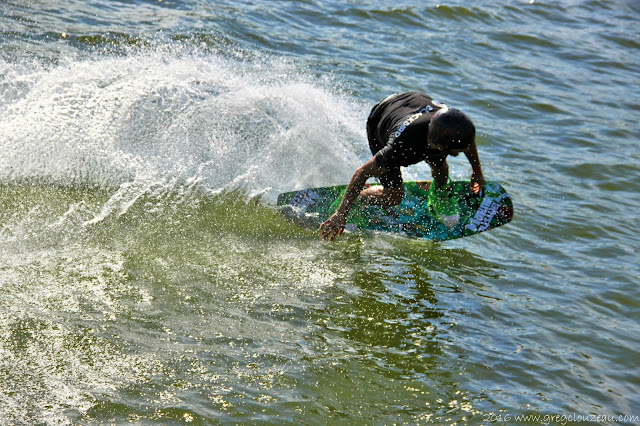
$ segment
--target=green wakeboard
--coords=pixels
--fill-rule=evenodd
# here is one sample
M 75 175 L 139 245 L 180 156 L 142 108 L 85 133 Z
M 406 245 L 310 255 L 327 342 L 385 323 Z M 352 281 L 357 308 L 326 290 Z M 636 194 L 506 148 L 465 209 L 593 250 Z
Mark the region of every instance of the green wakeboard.
M 410 237 L 438 241 L 448 240 L 473 235 L 504 225 L 512 220 L 514 212 L 512 201 L 505 189 L 496 181 L 487 181 L 483 191 L 477 194 L 470 190 L 470 181 L 454 181 L 451 189 L 453 198 L 459 206 L 460 218 L 456 226 L 450 229 L 435 218 L 428 205 L 428 193 L 431 181 L 405 182 L 405 197 L 399 205 L 389 207 L 369 206 L 356 201 L 348 215 L 346 230 L 352 231 L 358 230 L 389 232 L 403 234 Z M 344 185 L 339 186 L 315 188 L 283 193 L 278 196 L 277 204 L 285 217 L 300 226 L 307 228 L 317 228 L 337 210 L 346 189 Z

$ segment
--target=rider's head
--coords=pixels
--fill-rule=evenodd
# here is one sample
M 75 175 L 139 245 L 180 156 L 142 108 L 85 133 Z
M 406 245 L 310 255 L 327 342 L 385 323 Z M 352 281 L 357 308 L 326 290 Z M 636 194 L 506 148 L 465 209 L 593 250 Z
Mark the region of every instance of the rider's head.
M 474 141 L 476 131 L 473 122 L 460 110 L 446 107 L 436 112 L 431 118 L 428 133 L 428 143 L 433 149 L 461 151 L 469 147 Z

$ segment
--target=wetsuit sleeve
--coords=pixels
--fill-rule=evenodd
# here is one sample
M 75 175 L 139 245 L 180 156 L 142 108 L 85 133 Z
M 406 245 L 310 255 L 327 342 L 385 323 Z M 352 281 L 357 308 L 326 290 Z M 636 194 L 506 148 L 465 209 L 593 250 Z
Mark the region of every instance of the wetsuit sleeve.
M 400 166 L 396 160 L 398 154 L 396 142 L 395 140 L 389 140 L 391 141 L 375 154 L 376 165 L 388 169 L 386 173 L 377 178 L 384 188 L 395 188 L 403 185 L 403 181 Z
M 400 161 L 400 155 L 401 157 L 400 148 L 401 142 L 394 138 L 390 138 L 387 144 L 381 150 L 377 152 L 375 156 L 376 160 L 376 164 L 381 167 L 390 168 L 388 169 L 399 167 L 401 166 Z
M 440 168 L 443 164 L 448 154 L 445 152 L 441 153 L 435 153 L 430 155 L 425 161 L 430 165 L 432 165 L 438 168 Z

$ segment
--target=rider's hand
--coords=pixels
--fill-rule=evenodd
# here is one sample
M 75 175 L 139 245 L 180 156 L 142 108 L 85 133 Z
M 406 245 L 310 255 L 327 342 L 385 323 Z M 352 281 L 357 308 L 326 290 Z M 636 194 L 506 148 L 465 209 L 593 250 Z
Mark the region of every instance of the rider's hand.
M 321 233 L 321 237 L 326 240 L 332 241 L 337 236 L 341 235 L 346 225 L 346 216 L 337 212 L 320 225 Z
M 480 193 L 480 192 L 484 187 L 485 183 L 485 179 L 484 178 L 481 170 L 477 170 L 473 172 L 471 176 L 470 189 L 476 194 Z

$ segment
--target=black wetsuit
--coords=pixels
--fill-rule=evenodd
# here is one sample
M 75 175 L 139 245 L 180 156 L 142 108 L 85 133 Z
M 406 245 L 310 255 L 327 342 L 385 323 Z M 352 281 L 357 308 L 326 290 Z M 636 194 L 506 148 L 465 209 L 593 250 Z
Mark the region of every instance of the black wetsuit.
M 434 113 L 446 106 L 419 92 L 409 92 L 389 96 L 373 107 L 367 121 L 367 134 L 370 148 L 377 165 L 390 170 L 379 178 L 381 183 L 385 188 L 395 188 L 403 184 L 400 168 L 423 161 L 438 167 L 442 165 L 447 155 L 446 151 L 429 149 L 427 145 L 427 138 L 430 120 Z

